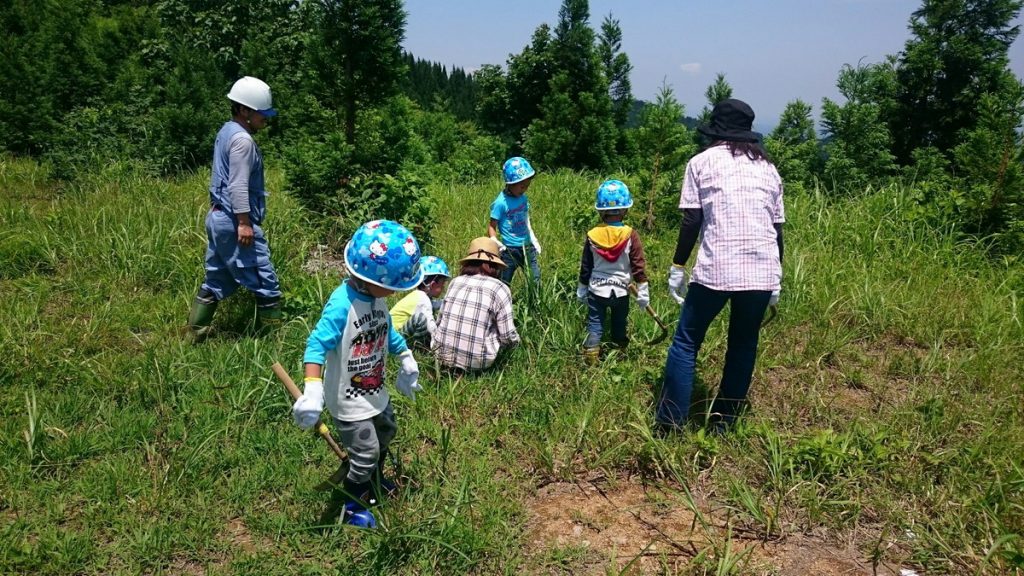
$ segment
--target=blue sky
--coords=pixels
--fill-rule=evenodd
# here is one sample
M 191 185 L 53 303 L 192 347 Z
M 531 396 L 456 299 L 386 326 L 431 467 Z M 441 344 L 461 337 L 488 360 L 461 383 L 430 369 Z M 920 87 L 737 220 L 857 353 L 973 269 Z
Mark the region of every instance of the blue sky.
M 773 125 L 788 101 L 799 98 L 813 105 L 817 116 L 822 98 L 840 99 L 834 83 L 843 64 L 873 63 L 901 50 L 908 37 L 909 15 L 921 5 L 920 0 L 736 0 L 727 3 L 710 0 L 638 0 L 624 1 L 590 0 L 591 25 L 596 31 L 607 14 L 612 13 L 623 29 L 623 47 L 634 67 L 631 78 L 634 97 L 652 101 L 663 82 L 668 82 L 690 116 L 696 116 L 704 105 L 704 91 L 718 72 L 724 72 L 737 97 L 749 102 L 758 116 L 755 125 L 763 130 Z M 505 64 L 509 54 L 521 52 L 540 23 L 556 24 L 561 0 L 525 0 L 498 2 L 491 0 L 406 0 L 407 22 L 405 48 L 420 58 L 475 71 L 482 64 Z M 1024 39 L 1019 38 L 1011 49 L 1011 65 L 1019 78 L 1024 70 Z

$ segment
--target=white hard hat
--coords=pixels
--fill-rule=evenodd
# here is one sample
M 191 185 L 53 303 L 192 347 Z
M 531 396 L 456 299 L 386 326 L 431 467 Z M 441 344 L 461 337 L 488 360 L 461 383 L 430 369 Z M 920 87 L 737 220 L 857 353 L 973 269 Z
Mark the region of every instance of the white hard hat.
M 270 87 L 260 79 L 253 77 L 245 76 L 236 81 L 227 95 L 228 99 L 257 111 L 267 117 L 273 117 L 278 113 L 272 106 L 272 99 Z

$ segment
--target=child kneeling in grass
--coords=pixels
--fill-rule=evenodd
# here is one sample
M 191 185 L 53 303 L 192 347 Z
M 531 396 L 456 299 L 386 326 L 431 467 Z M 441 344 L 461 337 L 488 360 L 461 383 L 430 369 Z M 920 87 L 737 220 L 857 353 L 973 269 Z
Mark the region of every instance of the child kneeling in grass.
M 514 324 L 510 288 L 498 278 L 505 266 L 499 253 L 498 243 L 491 238 L 481 237 L 472 241 L 465 257 L 461 261 L 461 274 L 451 281 L 443 302 L 432 345 L 436 357 L 442 366 L 458 370 L 471 371 L 486 369 L 493 365 L 500 351 L 517 345 L 520 339 Z
M 423 276 L 423 280 L 416 290 L 412 291 L 392 307 L 390 312 L 393 325 L 405 338 L 410 347 L 429 348 L 431 338 L 436 329 L 434 311 L 440 309 L 441 303 L 440 297 L 450 277 L 449 268 L 443 260 L 435 256 L 425 256 L 420 259 L 420 266 Z
M 584 357 L 589 362 L 595 362 L 600 354 L 604 318 L 609 310 L 611 318 L 611 341 L 621 347 L 628 345 L 627 320 L 629 305 L 629 283 L 634 280 L 638 285 L 637 304 L 644 309 L 650 301 L 643 246 L 637 232 L 622 222 L 633 203 L 627 186 L 619 180 L 607 180 L 597 190 L 595 207 L 602 219 L 602 223 L 588 231 L 583 247 L 577 292 L 577 298 L 588 307 L 587 327 L 588 335 L 584 345 Z
M 292 408 L 295 421 L 304 430 L 316 425 L 326 402 L 349 458 L 349 468 L 342 485 L 346 499 L 343 511 L 343 522 L 362 527 L 376 527 L 376 520 L 367 507 L 376 503 L 380 495 L 393 490 L 393 484 L 385 480 L 381 471 L 389 445 L 398 429 L 389 395 L 384 385 L 386 360 L 389 353 L 398 355 L 402 364 L 395 384 L 399 391 L 414 401 L 416 392 L 422 389 L 418 382 L 418 366 L 404 339 L 392 326 L 385 297 L 397 291 L 409 290 L 421 283 L 420 249 L 413 235 L 401 225 L 385 219 L 362 224 L 345 248 L 345 262 L 351 276 L 332 293 L 315 328 L 308 338 L 305 354 L 305 389 Z

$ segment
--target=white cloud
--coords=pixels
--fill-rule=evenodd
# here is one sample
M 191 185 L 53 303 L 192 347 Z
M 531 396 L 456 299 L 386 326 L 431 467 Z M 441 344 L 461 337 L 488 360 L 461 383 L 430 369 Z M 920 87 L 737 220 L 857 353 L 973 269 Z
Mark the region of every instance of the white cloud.
M 680 70 L 687 74 L 696 75 L 700 73 L 702 67 L 701 63 L 697 62 L 691 63 L 685 63 L 680 65 Z

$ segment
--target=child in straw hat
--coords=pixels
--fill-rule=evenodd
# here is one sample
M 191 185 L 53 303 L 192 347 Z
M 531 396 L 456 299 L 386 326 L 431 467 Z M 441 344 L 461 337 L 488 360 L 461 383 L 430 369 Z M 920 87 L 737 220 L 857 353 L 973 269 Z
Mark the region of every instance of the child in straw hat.
M 518 345 L 520 338 L 514 326 L 511 293 L 508 286 L 499 279 L 505 267 L 497 241 L 487 237 L 478 237 L 471 242 L 466 257 L 461 260 L 460 274 L 450 281 L 431 344 L 441 365 L 459 370 L 474 371 L 488 368 L 496 361 L 499 351 Z

